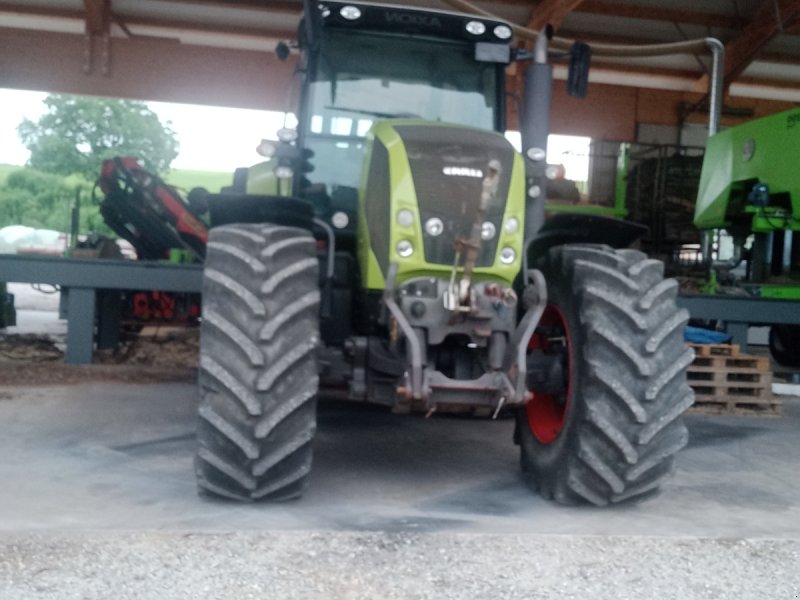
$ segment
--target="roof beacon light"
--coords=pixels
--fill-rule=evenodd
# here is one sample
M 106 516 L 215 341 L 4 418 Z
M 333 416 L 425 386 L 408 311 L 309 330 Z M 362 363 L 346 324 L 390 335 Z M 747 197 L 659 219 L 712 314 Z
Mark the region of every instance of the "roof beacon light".
M 505 40 L 511 38 L 512 32 L 511 28 L 506 25 L 496 25 L 493 31 L 495 36 L 500 39 Z
M 340 13 L 341 17 L 345 19 L 350 21 L 354 21 L 358 19 L 362 16 L 362 11 L 358 7 L 351 5 L 347 5 L 340 8 Z
M 478 36 L 484 34 L 486 30 L 485 24 L 476 20 L 472 20 L 467 23 L 465 27 L 467 32 L 473 35 Z

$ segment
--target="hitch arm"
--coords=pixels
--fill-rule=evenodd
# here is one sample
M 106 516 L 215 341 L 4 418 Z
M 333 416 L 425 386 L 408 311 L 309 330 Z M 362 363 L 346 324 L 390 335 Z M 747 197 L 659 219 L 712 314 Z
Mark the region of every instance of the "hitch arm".
M 515 392 L 514 403 L 521 404 L 525 402 L 527 393 L 526 380 L 526 364 L 528 344 L 541 318 L 547 303 L 547 288 L 545 278 L 539 270 L 533 269 L 528 271 L 526 277 L 528 284 L 523 292 L 523 299 L 526 303 L 526 312 L 513 334 L 506 361 L 509 377 L 515 385 Z

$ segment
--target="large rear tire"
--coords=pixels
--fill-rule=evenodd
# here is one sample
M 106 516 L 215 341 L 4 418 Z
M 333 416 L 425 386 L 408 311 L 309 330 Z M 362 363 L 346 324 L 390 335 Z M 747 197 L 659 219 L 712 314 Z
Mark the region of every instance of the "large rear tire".
M 546 498 L 562 503 L 604 505 L 652 495 L 672 469 L 674 455 L 688 442 L 688 434 L 681 417 L 694 400 L 693 392 L 686 382 L 686 369 L 693 359 L 693 352 L 684 344 L 683 331 L 689 315 L 676 307 L 677 282 L 663 279 L 663 264 L 635 250 L 616 250 L 603 246 L 568 245 L 552 249 L 541 267 L 548 282 L 547 338 L 560 340 L 566 382 L 560 394 L 539 394 L 517 413 L 517 439 L 520 444 L 522 469 L 529 484 Z
M 200 393 L 197 454 L 195 464 L 200 493 L 243 501 L 288 499 L 299 496 L 305 488 L 312 461 L 312 442 L 316 427 L 316 396 L 318 384 L 316 350 L 318 343 L 318 266 L 313 237 L 306 230 L 265 224 L 237 224 L 211 229 L 204 272 L 199 375 Z

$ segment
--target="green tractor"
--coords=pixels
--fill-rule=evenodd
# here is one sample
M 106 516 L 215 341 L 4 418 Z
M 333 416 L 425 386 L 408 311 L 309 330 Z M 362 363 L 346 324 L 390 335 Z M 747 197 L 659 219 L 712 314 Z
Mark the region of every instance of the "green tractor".
M 694 400 L 684 374 L 694 355 L 682 339 L 688 313 L 676 307 L 677 282 L 663 279 L 663 265 L 630 248 L 642 228 L 605 216 L 559 213 L 545 220 L 545 154 L 552 74 L 540 45 L 528 71 L 522 119 L 523 155 L 504 138 L 505 69 L 519 54 L 510 47 L 510 25 L 488 18 L 373 4 L 307 1 L 300 40 L 298 130 L 280 130 L 278 143 L 261 145 L 268 162 L 236 172 L 232 189 L 206 198 L 212 226 L 204 269 L 197 477 L 202 494 L 244 501 L 290 499 L 303 493 L 311 469 L 318 397 L 381 403 L 401 412 L 473 411 L 490 415 L 514 414 L 523 474 L 532 488 L 560 503 L 604 505 L 651 495 L 672 469 L 674 454 L 688 442 L 681 416 Z
M 800 154 L 800 110 L 794 109 L 759 119 L 719 132 L 709 139 L 704 159 L 694 218 L 695 227 L 707 232 L 703 256 L 712 256 L 710 245 L 711 232 L 725 230 L 731 236 L 733 244 L 732 255 L 728 260 L 717 260 L 711 265 L 718 270 L 730 271 L 746 260 L 747 266 L 743 278 L 744 285 L 757 297 L 800 301 L 800 245 L 797 241 L 800 230 L 800 178 L 795 171 L 794 162 Z M 772 355 L 778 362 L 787 366 L 800 367 L 800 325 L 781 324 L 771 326 L 769 342 Z

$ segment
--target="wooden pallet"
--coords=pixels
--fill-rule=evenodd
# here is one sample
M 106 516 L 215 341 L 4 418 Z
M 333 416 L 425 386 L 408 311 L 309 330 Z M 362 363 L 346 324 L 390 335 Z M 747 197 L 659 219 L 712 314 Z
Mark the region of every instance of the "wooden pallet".
M 734 357 L 739 355 L 740 351 L 740 346 L 737 344 L 707 344 L 691 343 L 691 342 L 687 344 L 693 348 L 697 357 L 724 356 Z
M 687 371 L 688 383 L 695 392 L 695 403 L 689 412 L 695 414 L 712 414 L 778 416 L 782 411 L 782 399 L 772 396 L 772 375 L 768 358 L 741 353 L 738 345 L 712 345 L 690 344 L 695 350 L 696 358 Z

